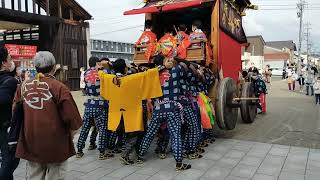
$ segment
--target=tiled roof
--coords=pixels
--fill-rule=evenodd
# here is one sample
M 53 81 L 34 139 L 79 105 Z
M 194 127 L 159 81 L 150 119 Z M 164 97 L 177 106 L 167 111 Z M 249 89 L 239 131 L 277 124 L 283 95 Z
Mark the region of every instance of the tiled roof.
M 264 60 L 267 61 L 273 61 L 280 60 L 278 61 L 288 60 L 290 57 L 288 53 L 267 53 L 269 54 L 264 54 Z
M 281 49 L 280 50 L 284 48 L 288 48 L 288 49 L 296 51 L 296 44 L 291 40 L 287 41 L 274 41 L 266 42 L 266 45 L 277 49 Z

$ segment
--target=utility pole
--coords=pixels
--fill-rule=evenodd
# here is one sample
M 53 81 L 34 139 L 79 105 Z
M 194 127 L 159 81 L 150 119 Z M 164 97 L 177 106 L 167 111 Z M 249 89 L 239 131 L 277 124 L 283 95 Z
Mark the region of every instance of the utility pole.
M 298 73 L 301 74 L 301 55 L 302 39 L 302 33 L 303 29 L 302 31 L 303 21 L 303 15 L 306 4 L 307 4 L 306 1 L 302 0 L 300 0 L 300 1 L 297 5 L 298 12 L 297 13 L 298 18 L 300 18 L 299 34 L 299 38 L 298 55 Z
M 307 59 L 307 67 L 311 66 L 310 65 L 310 63 L 309 56 L 311 47 L 310 38 L 310 30 L 313 28 L 309 27 L 312 25 L 310 23 L 306 23 L 305 26 L 305 30 L 306 34 L 305 32 L 306 40 L 307 56 L 306 55 Z

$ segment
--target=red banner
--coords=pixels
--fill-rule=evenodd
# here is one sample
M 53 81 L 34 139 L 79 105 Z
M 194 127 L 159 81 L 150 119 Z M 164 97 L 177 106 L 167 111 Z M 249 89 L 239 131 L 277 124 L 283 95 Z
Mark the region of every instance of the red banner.
M 5 44 L 5 46 L 8 50 L 9 54 L 14 58 L 33 58 L 35 55 L 37 51 L 37 46 L 21 45 L 9 44 Z

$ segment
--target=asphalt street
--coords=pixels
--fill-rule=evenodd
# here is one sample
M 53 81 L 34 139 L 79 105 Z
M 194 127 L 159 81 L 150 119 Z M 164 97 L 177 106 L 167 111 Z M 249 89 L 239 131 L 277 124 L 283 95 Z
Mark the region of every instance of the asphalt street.
M 216 132 L 218 137 L 252 141 L 285 145 L 297 146 L 311 148 L 320 148 L 320 105 L 316 106 L 314 97 L 306 96 L 306 92 L 300 92 L 298 85 L 295 92 L 289 92 L 288 90 L 286 81 L 275 77 L 271 84 L 271 90 L 269 86 L 267 101 L 267 113 L 262 115 L 258 115 L 254 123 L 250 124 L 244 124 L 240 117 L 236 129 L 231 131 L 225 131 L 217 130 Z

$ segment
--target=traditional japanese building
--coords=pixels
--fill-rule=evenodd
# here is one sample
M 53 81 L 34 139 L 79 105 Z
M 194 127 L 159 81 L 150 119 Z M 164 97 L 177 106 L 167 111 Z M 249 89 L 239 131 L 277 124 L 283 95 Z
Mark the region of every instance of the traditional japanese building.
M 91 15 L 74 0 L 10 0 L 12 1 L 0 0 L 0 44 L 22 45 L 29 46 L 36 46 L 37 50 L 40 51 L 47 50 L 52 52 L 61 68 L 58 78 L 71 88 L 73 91 L 79 88 L 80 67 L 87 66 L 87 56 L 90 52 L 90 48 L 86 45 L 90 43 L 89 38 L 89 23 L 85 21 L 92 19 Z

